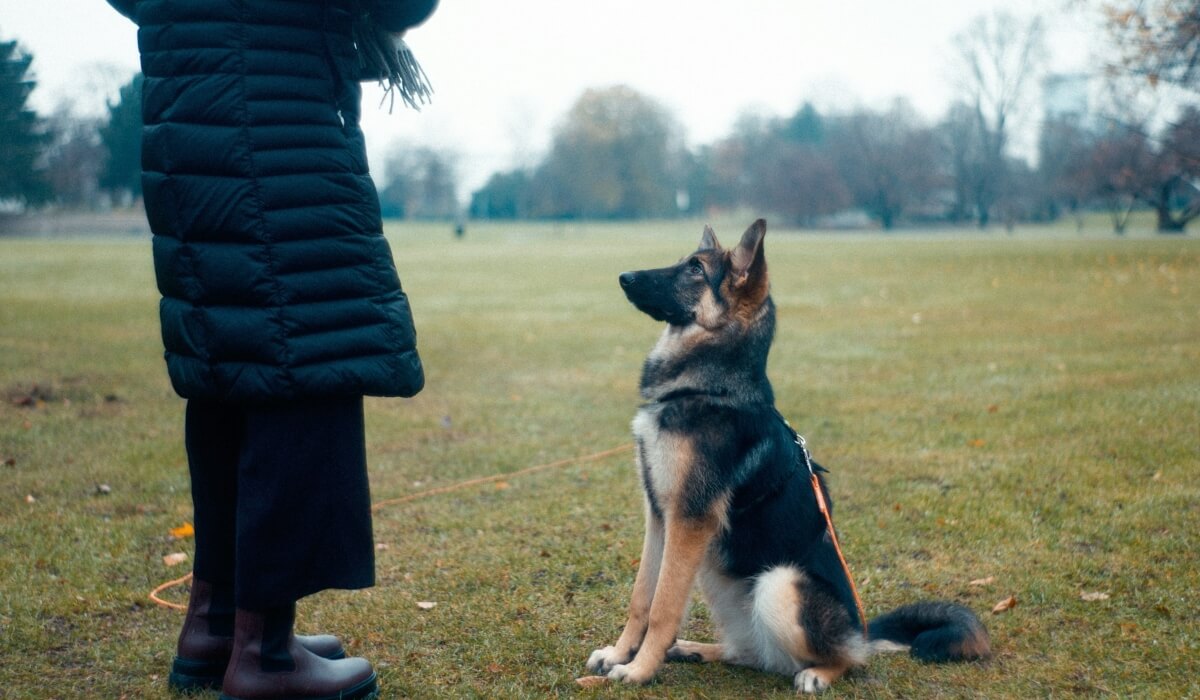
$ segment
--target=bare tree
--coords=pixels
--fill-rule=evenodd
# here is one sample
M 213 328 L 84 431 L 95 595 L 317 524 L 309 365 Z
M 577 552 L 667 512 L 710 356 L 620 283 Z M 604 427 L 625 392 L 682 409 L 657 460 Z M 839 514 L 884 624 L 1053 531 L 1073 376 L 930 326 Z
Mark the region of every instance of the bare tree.
M 762 210 L 776 213 L 799 225 L 812 226 L 816 224 L 818 217 L 835 213 L 852 203 L 850 193 L 839 176 L 838 169 L 827 150 L 811 144 L 782 142 L 761 160 L 752 164 L 755 175 L 755 184 L 750 194 L 749 203 Z
M 1156 169 L 1153 148 L 1142 127 L 1113 123 L 1092 145 L 1089 156 L 1079 162 L 1073 170 L 1073 178 L 1080 188 L 1100 200 L 1110 216 L 1114 232 L 1124 234 L 1131 214 L 1139 200 L 1150 174 Z
M 1143 78 L 1152 86 L 1165 82 L 1193 91 L 1200 91 L 1200 0 L 1130 0 L 1106 1 L 1101 4 L 1110 32 L 1119 49 L 1118 68 Z
M 1161 233 L 1182 233 L 1189 222 L 1200 216 L 1200 156 L 1200 109 L 1188 107 L 1167 126 L 1159 137 L 1151 168 L 1145 169 L 1138 197 L 1154 209 L 1157 219 L 1157 230 Z
M 909 104 L 898 99 L 887 112 L 859 110 L 837 120 L 830 129 L 831 149 L 841 175 L 853 194 L 855 202 L 880 222 L 883 229 L 891 230 L 906 208 L 930 198 L 938 184 L 936 140 L 932 131 L 923 124 Z
M 1116 49 L 1116 58 L 1108 67 L 1110 90 L 1119 96 L 1109 100 L 1110 119 L 1115 123 L 1114 129 L 1125 134 L 1125 143 L 1143 141 L 1143 163 L 1130 182 L 1133 197 L 1151 207 L 1156 213 L 1158 232 L 1179 233 L 1200 214 L 1200 166 L 1197 143 L 1200 138 L 1200 114 L 1194 106 L 1196 94 L 1200 92 L 1200 0 L 1106 0 L 1100 4 Z
M 101 119 L 82 116 L 73 111 L 69 104 L 61 104 L 47 120 L 51 140 L 43 155 L 45 175 L 59 204 L 71 207 L 93 208 L 98 205 L 100 195 L 99 178 L 103 171 L 106 159 L 106 152 L 100 140 L 99 131 L 103 123 Z
M 962 68 L 960 87 L 963 103 L 973 111 L 979 157 L 974 164 L 970 186 L 962 189 L 969 191 L 979 227 L 986 227 L 993 207 L 1006 188 L 1006 158 L 1013 129 L 1027 111 L 1030 87 L 1035 85 L 1044 59 L 1044 28 L 1039 16 L 1023 22 L 1005 11 L 976 18 L 955 40 Z

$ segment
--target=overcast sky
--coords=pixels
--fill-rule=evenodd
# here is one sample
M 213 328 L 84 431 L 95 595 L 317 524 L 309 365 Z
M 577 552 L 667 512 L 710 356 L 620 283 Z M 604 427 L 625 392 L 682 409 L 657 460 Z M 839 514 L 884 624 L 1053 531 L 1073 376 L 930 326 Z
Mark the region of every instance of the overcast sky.
M 824 111 L 859 106 L 882 107 L 895 97 L 907 97 L 927 118 L 938 118 L 954 95 L 955 55 L 952 39 L 976 16 L 1002 7 L 1022 17 L 1038 11 L 1047 19 L 1050 66 L 1056 71 L 1087 71 L 1095 62 L 1092 55 L 1100 40 L 1095 22 L 1060 0 L 840 0 L 744 0 L 717 4 L 692 0 L 507 0 L 444 0 L 432 19 L 409 34 L 409 42 L 435 87 L 434 103 L 418 113 L 398 106 L 392 115 L 377 107 L 381 92 L 369 86 L 364 99 L 364 121 L 373 168 L 378 169 L 389 146 L 401 141 L 457 150 L 466 195 L 495 170 L 534 162 L 545 149 L 554 126 L 584 89 L 625 83 L 665 105 L 684 127 L 689 144 L 709 143 L 727 134 L 737 117 L 749 110 L 780 116 L 790 114 L 807 99 Z M 138 67 L 135 27 L 101 0 L 0 0 L 0 39 L 17 38 L 33 55 L 39 84 L 32 101 L 44 113 L 70 99 L 83 111 L 102 109 L 104 90 L 129 78 Z

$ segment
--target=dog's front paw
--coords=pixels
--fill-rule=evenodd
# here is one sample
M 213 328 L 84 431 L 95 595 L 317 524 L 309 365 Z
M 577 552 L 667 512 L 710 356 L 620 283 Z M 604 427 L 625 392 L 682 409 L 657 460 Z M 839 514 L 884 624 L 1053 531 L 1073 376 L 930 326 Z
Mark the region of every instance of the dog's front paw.
M 595 650 L 590 656 L 587 662 L 587 667 L 589 671 L 601 675 L 607 675 L 615 666 L 629 662 L 633 655 L 620 653 L 615 646 L 608 646 L 601 649 Z
M 635 663 L 629 664 L 619 664 L 615 666 L 607 673 L 607 677 L 611 680 L 618 681 L 629 684 L 645 684 L 650 682 L 653 678 L 655 674 L 653 670 L 648 670 Z
M 823 692 L 830 687 L 829 683 L 823 678 L 811 669 L 806 669 L 797 673 L 794 678 L 794 683 L 795 689 L 799 692 L 809 694 L 815 694 Z

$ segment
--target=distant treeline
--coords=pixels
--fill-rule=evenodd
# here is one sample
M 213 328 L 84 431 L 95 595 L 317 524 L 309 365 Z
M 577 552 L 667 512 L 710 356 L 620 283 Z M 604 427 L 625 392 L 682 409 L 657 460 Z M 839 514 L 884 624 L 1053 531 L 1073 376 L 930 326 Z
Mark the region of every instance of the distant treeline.
M 745 116 L 718 141 L 688 149 L 676 118 L 650 97 L 625 86 L 587 89 L 561 119 L 546 153 L 533 165 L 496 173 L 469 198 L 465 213 L 459 196 L 458 153 L 426 147 L 394 146 L 384 161 L 378 188 L 384 216 L 399 218 L 612 219 L 708 215 L 716 211 L 746 208 L 802 226 L 875 226 L 885 229 L 912 223 L 992 224 L 1050 220 L 1091 210 L 1109 211 L 1114 230 L 1121 232 L 1134 209 L 1154 210 L 1160 232 L 1178 232 L 1200 211 L 1200 0 L 1107 0 L 1102 4 L 1079 2 L 1080 11 L 1101 11 L 1113 39 L 1111 61 L 1094 76 L 1067 76 L 1067 108 L 1047 104 L 1055 78 L 1042 72 L 1043 28 L 1039 18 L 1023 21 L 1003 13 L 977 18 L 954 39 L 961 76 L 958 98 L 939 120 L 924 119 L 902 98 L 885 107 L 823 113 L 807 102 L 789 116 Z M 0 213 L 47 205 L 88 209 L 135 201 L 140 195 L 140 74 L 123 86 L 102 118 L 80 118 L 65 110 L 44 118 L 28 107 L 32 58 L 15 40 L 0 45 Z M 1039 124 L 1035 158 L 1015 157 L 1012 145 L 1015 122 Z M 1151 107 L 1168 87 L 1175 97 L 1169 114 Z M 1100 80 L 1105 89 L 1079 98 L 1086 85 Z

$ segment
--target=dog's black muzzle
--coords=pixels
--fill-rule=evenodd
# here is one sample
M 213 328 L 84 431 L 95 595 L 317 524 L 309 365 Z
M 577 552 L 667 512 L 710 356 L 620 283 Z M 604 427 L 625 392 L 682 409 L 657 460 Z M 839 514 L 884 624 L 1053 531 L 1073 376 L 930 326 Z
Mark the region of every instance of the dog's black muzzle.
M 686 325 L 694 319 L 692 311 L 675 294 L 673 268 L 620 273 L 618 280 L 628 300 L 638 309 L 658 321 L 664 321 L 673 325 Z

